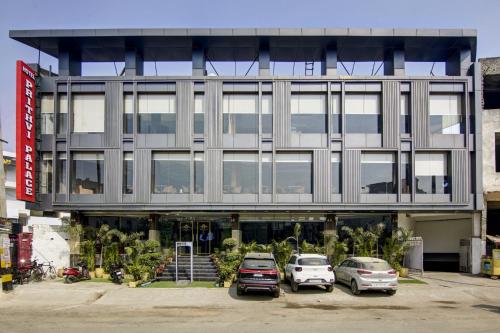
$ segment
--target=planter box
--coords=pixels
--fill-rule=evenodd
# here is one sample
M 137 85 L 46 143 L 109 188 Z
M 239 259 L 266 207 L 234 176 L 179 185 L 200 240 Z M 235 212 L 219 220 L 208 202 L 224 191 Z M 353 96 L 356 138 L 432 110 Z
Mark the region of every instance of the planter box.
M 98 278 L 102 278 L 104 274 L 104 269 L 102 268 L 96 268 L 95 273 L 95 277 Z
M 102 277 L 105 279 L 110 279 L 110 274 L 104 273 Z
M 129 287 L 132 288 L 137 288 L 139 284 L 143 282 L 139 281 L 130 281 L 129 283 Z
M 224 281 L 224 288 L 230 288 L 233 282 L 232 280 L 227 280 L 229 281 Z
M 96 277 L 96 272 L 95 271 L 91 271 L 90 273 L 89 271 L 89 275 L 91 279 L 97 278 Z

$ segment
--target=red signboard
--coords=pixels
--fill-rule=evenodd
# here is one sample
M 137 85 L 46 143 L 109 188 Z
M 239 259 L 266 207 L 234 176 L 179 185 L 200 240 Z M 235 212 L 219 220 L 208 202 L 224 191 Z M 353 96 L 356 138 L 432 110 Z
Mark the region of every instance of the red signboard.
M 17 61 L 16 66 L 16 157 L 17 161 L 16 170 L 16 196 L 18 200 L 35 202 L 35 99 L 35 72 L 27 65 L 21 61 Z

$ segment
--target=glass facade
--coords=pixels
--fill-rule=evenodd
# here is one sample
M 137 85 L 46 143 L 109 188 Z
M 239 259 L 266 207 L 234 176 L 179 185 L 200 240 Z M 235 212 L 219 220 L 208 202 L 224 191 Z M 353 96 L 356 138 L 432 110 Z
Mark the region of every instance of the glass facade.
M 458 94 L 430 94 L 429 100 L 430 130 L 432 134 L 465 134 L 465 125 L 463 119 L 464 119 L 462 111 L 462 97 Z
M 200 194 L 204 193 L 204 153 L 202 152 L 198 152 L 194 154 L 194 175 L 195 193 Z
M 254 241 L 258 244 L 269 244 L 274 240 L 281 241 L 293 235 L 294 227 L 296 223 L 288 221 L 251 221 L 247 222 L 240 222 L 240 227 L 243 243 L 249 243 Z M 314 221 L 309 221 L 305 223 L 301 223 L 301 235 L 299 241 L 301 244 L 304 240 L 311 244 L 322 244 L 323 240 L 324 222 Z M 294 249 L 296 245 L 294 241 L 290 241 L 290 244 Z
M 45 194 L 52 193 L 53 166 L 53 162 L 52 153 L 43 153 L 42 155 L 40 175 L 40 192 Z
M 153 178 L 153 193 L 178 194 L 183 194 L 190 193 L 190 165 L 191 157 L 189 153 L 171 153 L 157 152 L 153 154 L 153 168 L 152 172 Z
M 67 171 L 67 160 L 66 153 L 59 153 L 57 154 L 56 175 L 56 193 L 59 194 L 65 194 L 67 191 L 67 183 L 66 179 Z
M 142 134 L 176 134 L 176 96 L 173 94 L 152 94 L 140 93 L 138 96 L 138 132 Z
M 400 96 L 400 132 L 406 134 L 407 134 L 411 133 L 410 102 L 410 95 L 405 93 Z
M 335 194 L 337 194 L 341 193 L 341 185 L 342 187 L 341 181 L 342 177 L 341 160 L 341 154 L 339 153 L 332 153 L 331 158 L 331 192 Z
M 124 95 L 124 104 L 123 125 L 123 130 L 125 134 L 132 134 L 133 132 L 134 107 L 134 103 L 133 94 L 129 93 L 128 93 Z
M 416 189 L 416 194 L 451 194 L 451 178 L 448 174 L 448 153 L 415 153 L 415 167 Z
M 77 153 L 73 153 L 72 158 L 72 163 L 71 174 L 72 178 L 71 182 L 73 194 L 102 194 L 104 191 L 104 153 L 79 152 Z
M 197 134 L 204 134 L 204 95 L 200 93 L 196 93 L 194 96 L 194 133 Z
M 380 108 L 381 110 L 380 94 L 355 94 L 351 93 L 345 95 L 346 133 L 376 134 L 380 134 L 382 131 L 382 118 Z
M 261 119 L 262 125 L 262 133 L 265 134 L 272 134 L 273 130 L 273 99 L 272 94 L 263 94 L 262 97 L 262 121 Z
M 342 121 L 341 112 L 341 105 L 340 101 L 341 99 L 339 94 L 332 94 L 331 97 L 331 133 L 341 133 L 341 125 Z
M 134 172 L 134 162 L 133 153 L 129 152 L 125 152 L 123 156 L 123 193 L 126 194 L 133 194 Z
M 262 153 L 262 172 L 261 176 L 262 184 L 262 193 L 265 194 L 272 194 L 273 192 L 273 174 L 272 157 L 272 153 Z
M 299 133 L 327 133 L 326 101 L 326 94 L 316 94 L 294 93 L 291 96 L 291 126 L 292 132 Z
M 72 94 L 73 129 L 73 133 L 103 133 L 105 124 L 105 94 Z
M 68 114 L 68 99 L 66 94 L 60 94 L 58 100 L 57 127 L 57 134 L 62 135 L 66 134 L 67 130 Z
M 312 194 L 312 155 L 309 153 L 278 153 L 276 156 L 276 192 L 280 194 Z
M 395 154 L 391 153 L 363 153 L 361 157 L 361 193 L 366 194 L 391 194 L 396 193 L 396 189 Z
M 254 94 L 223 94 L 223 134 L 258 134 L 258 95 Z
M 54 134 L 54 100 L 53 95 L 45 94 L 41 96 L 41 134 Z
M 412 182 L 411 165 L 411 154 L 407 152 L 402 152 L 401 155 L 401 193 L 404 194 L 410 194 L 412 190 L 411 189 Z
M 226 194 L 258 194 L 258 154 L 254 153 L 224 153 L 223 172 L 223 192 Z

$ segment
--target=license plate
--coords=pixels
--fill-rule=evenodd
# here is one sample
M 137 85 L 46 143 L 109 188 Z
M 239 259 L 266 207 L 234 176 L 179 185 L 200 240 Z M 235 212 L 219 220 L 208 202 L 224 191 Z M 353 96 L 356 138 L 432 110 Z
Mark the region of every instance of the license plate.
M 263 277 L 263 274 L 257 273 L 253 274 L 254 277 Z
M 310 279 L 312 280 L 308 280 L 312 283 L 319 283 L 323 281 L 319 279 Z
M 373 283 L 372 285 L 375 287 L 382 287 L 386 286 L 386 283 Z

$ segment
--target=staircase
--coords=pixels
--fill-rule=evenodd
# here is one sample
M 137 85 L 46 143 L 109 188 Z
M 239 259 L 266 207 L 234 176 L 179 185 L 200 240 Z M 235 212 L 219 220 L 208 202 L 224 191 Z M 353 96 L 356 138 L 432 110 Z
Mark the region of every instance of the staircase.
M 194 274 L 193 277 L 194 281 L 213 281 L 217 280 L 217 270 L 210 257 L 206 256 L 193 256 L 193 270 Z M 178 274 L 179 280 L 190 280 L 190 256 L 178 256 Z M 157 278 L 161 281 L 175 281 L 175 277 L 176 265 L 174 260 L 172 263 L 168 265 L 162 275 Z

